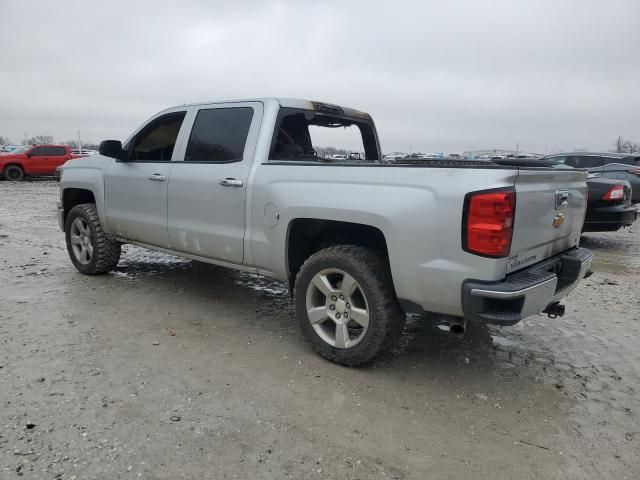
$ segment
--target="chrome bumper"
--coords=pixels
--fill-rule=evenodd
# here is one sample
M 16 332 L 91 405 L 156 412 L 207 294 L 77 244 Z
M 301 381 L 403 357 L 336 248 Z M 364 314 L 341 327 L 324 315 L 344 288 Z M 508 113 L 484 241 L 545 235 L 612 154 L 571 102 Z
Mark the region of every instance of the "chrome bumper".
M 464 283 L 462 290 L 463 310 L 466 317 L 471 320 L 503 325 L 512 325 L 529 316 L 540 313 L 569 294 L 585 276 L 589 276 L 593 253 L 587 249 L 578 248 L 544 261 L 534 266 L 510 275 L 503 282 L 480 282 L 471 280 Z

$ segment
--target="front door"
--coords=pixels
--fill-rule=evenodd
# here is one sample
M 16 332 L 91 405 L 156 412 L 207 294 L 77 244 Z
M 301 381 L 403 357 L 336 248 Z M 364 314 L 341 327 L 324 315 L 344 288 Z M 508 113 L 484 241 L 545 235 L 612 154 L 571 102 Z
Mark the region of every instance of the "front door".
M 169 247 L 167 224 L 167 186 L 172 167 L 171 161 L 186 112 L 182 110 L 163 114 L 154 118 L 135 134 L 124 147 L 125 155 L 122 160 L 113 160 L 105 175 L 105 192 L 106 220 L 109 227 L 117 236 L 129 240 L 166 248 Z
M 47 175 L 47 165 L 49 161 L 48 153 L 46 147 L 42 146 L 36 146 L 29 151 L 27 160 L 25 162 L 25 169 L 27 174 L 34 175 Z
M 193 125 L 181 156 L 174 163 L 168 188 L 168 215 L 169 239 L 173 249 L 184 252 L 237 264 L 242 263 L 244 255 L 243 244 L 245 229 L 245 198 L 248 178 L 262 115 L 262 104 L 258 102 L 242 102 L 199 107 L 192 117 Z

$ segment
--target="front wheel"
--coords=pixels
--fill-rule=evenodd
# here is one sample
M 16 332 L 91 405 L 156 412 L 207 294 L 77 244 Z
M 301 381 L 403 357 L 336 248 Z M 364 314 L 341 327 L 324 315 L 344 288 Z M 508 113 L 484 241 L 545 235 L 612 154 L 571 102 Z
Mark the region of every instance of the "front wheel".
M 24 170 L 20 166 L 16 165 L 8 165 L 4 170 L 3 175 L 6 180 L 11 181 L 22 181 L 25 176 Z
M 344 365 L 355 366 L 367 363 L 395 344 L 404 326 L 405 317 L 396 298 L 388 266 L 383 257 L 363 247 L 351 245 L 341 245 L 327 248 L 315 253 L 302 266 L 296 279 L 294 294 L 297 315 L 304 333 L 316 351 L 325 358 Z
M 122 248 L 120 243 L 107 237 L 102 229 L 95 204 L 81 204 L 76 206 L 69 212 L 65 224 L 65 233 L 68 253 L 76 269 L 84 274 L 91 275 L 105 273 L 113 269 L 117 266 Z

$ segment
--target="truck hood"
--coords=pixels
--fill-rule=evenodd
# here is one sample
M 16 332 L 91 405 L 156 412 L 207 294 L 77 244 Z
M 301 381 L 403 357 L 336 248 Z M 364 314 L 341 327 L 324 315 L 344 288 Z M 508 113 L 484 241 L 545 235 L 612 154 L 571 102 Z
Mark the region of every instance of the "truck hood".
M 7 152 L 0 154 L 0 159 L 1 161 L 13 159 L 25 159 L 27 158 L 25 154 L 15 154 L 11 152 Z

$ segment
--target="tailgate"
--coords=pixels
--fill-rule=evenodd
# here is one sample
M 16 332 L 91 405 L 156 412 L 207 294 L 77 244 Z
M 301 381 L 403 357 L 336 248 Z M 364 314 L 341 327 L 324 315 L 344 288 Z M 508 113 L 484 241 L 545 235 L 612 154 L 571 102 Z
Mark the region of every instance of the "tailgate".
M 582 229 L 586 204 L 586 178 L 587 172 L 578 170 L 550 169 L 521 169 L 515 183 L 516 193 L 516 204 L 513 236 L 510 256 L 506 268 L 508 273 L 530 266 L 578 245 Z

